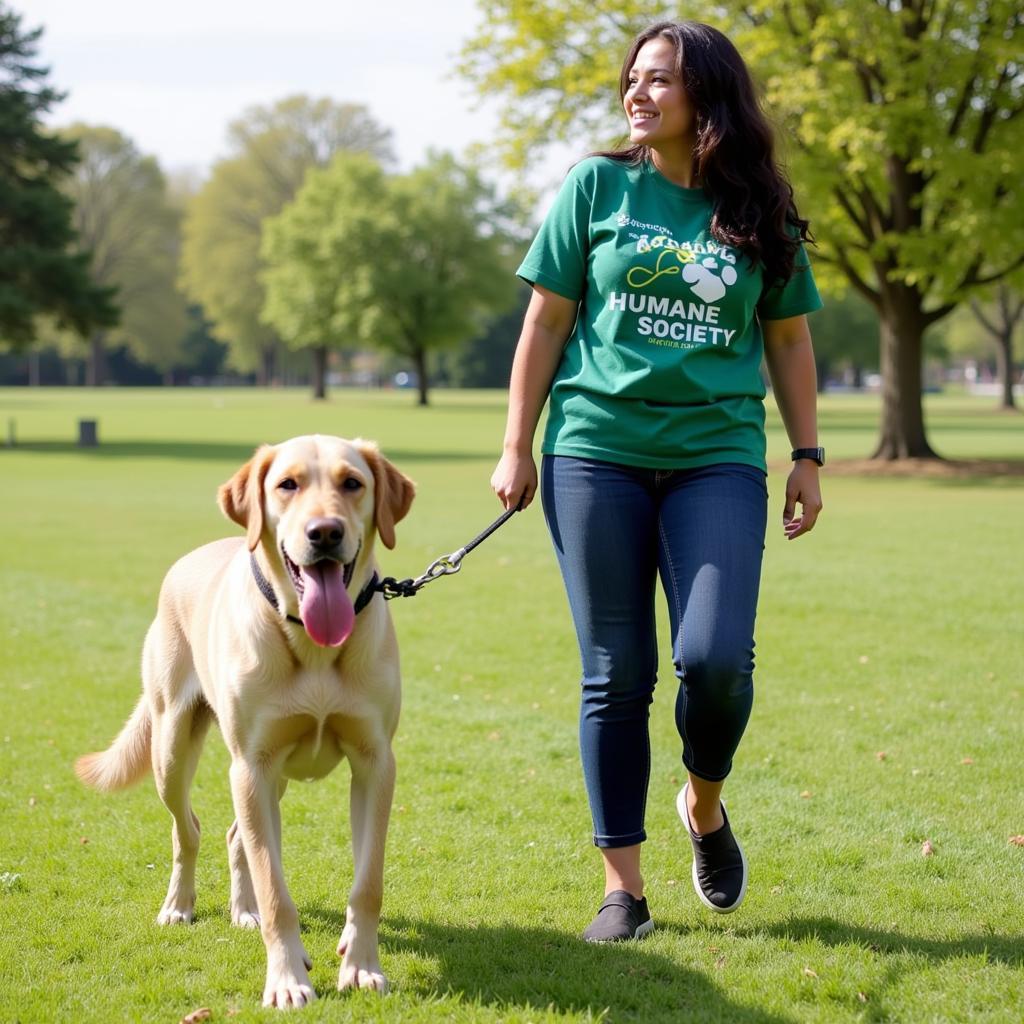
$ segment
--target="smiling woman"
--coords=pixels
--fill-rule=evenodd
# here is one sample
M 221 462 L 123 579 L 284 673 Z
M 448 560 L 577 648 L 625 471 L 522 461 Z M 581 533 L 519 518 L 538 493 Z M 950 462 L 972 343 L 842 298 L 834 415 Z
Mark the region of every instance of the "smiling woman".
M 534 289 L 513 365 L 504 451 L 491 484 L 506 507 L 531 500 L 539 487 L 532 442 L 544 403 L 550 397 L 540 480 L 541 497 L 574 618 L 582 663 L 580 746 L 597 847 L 601 850 L 605 877 L 604 900 L 583 939 L 602 943 L 639 937 L 653 928 L 640 867 L 651 756 L 648 723 L 658 664 L 653 593 L 659 575 L 667 598 L 678 687 L 676 719 L 688 781 L 677 797 L 678 814 L 693 844 L 693 884 L 703 905 L 720 914 L 736 911 L 745 896 L 748 866 L 719 798 L 753 705 L 754 629 L 766 520 L 763 355 L 767 361 L 794 453 L 782 526 L 788 539 L 810 532 L 820 509 L 814 359 L 805 314 L 821 306 L 803 247 L 809 228 L 774 160 L 771 135 L 743 60 L 727 38 L 706 24 L 664 22 L 637 36 L 623 62 L 619 85 L 631 143 L 625 149 L 595 155 L 574 166 L 518 272 Z

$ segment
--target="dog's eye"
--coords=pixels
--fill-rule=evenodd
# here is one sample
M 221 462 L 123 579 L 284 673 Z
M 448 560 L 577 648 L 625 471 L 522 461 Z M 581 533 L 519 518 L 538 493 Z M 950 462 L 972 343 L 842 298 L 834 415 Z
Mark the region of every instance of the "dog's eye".
M 286 478 L 280 482 L 277 486 L 277 488 L 286 491 L 294 491 L 298 489 L 298 485 L 294 479 L 290 478 Z
M 346 491 L 353 492 L 360 490 L 363 486 L 362 481 L 354 477 L 347 477 L 342 485 L 342 489 Z

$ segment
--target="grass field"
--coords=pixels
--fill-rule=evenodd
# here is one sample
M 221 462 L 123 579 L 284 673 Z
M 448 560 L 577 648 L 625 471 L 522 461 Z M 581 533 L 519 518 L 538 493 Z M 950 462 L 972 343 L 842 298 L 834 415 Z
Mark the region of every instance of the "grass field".
M 824 473 L 825 512 L 812 536 L 786 545 L 779 525 L 786 440 L 774 416 L 770 428 L 772 513 L 759 618 L 755 710 L 727 790 L 731 817 L 753 865 L 749 894 L 739 914 L 715 919 L 691 891 L 689 846 L 673 807 L 682 772 L 672 718 L 674 684 L 663 622 L 663 676 L 652 716 L 653 756 L 644 865 L 656 931 L 641 944 L 590 948 L 577 939 L 601 897 L 576 747 L 578 657 L 559 578 L 538 507 L 528 510 L 467 558 L 462 573 L 392 607 L 402 647 L 405 704 L 397 744 L 399 778 L 388 848 L 381 960 L 394 988 L 387 997 L 336 993 L 336 944 L 351 876 L 345 767 L 315 786 L 292 786 L 284 803 L 285 864 L 320 1000 L 300 1012 L 304 1021 L 607 1022 L 1020 1021 L 1024 1012 L 1024 848 L 1008 841 L 1024 831 L 1024 474 L 922 478 Z M 0 450 L 0 815 L 0 1022 L 175 1021 L 204 1006 L 216 1021 L 272 1020 L 259 1005 L 265 959 L 259 936 L 230 927 L 224 831 L 232 820 L 224 744 L 212 733 L 192 793 L 204 831 L 196 925 L 162 930 L 154 924 L 170 870 L 170 822 L 150 783 L 111 797 L 85 791 L 70 772 L 75 755 L 107 745 L 138 695 L 138 654 L 164 570 L 184 550 L 237 529 L 218 516 L 214 491 L 260 442 L 312 431 L 371 437 L 420 485 L 417 502 L 382 561 L 385 574 L 407 577 L 472 537 L 500 511 L 487 485 L 504 426 L 501 394 L 437 392 L 432 409 L 414 409 L 410 393 L 337 393 L 325 404 L 288 391 L 0 391 L 0 432 L 13 417 L 19 446 Z M 1024 417 L 995 414 L 989 400 L 928 396 L 931 441 L 945 456 L 1024 460 Z M 863 458 L 875 440 L 876 400 L 841 396 L 823 402 L 821 435 L 831 458 Z M 98 418 L 101 447 L 80 451 L 73 444 L 79 417 Z

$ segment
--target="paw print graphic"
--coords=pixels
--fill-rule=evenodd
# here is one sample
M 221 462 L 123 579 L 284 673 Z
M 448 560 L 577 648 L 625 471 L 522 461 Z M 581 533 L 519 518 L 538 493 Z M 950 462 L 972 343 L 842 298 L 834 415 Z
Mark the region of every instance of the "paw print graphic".
M 719 262 L 714 256 L 707 256 L 698 263 L 687 264 L 682 271 L 683 280 L 691 285 L 691 290 L 705 303 L 716 302 L 724 296 L 728 287 L 734 284 L 738 277 L 735 268 L 727 264 L 719 270 Z

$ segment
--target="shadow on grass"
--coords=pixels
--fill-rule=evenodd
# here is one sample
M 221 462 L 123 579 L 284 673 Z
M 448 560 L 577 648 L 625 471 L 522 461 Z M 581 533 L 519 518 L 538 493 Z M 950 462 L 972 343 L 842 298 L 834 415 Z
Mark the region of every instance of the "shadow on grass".
M 247 444 L 225 442 L 135 441 L 102 442 L 95 447 L 84 448 L 72 441 L 20 441 L 12 448 L 0 447 L 0 455 L 5 452 L 26 452 L 38 455 L 78 455 L 86 459 L 140 458 L 221 461 L 242 463 L 249 459 L 259 442 Z M 491 456 L 491 452 L 455 451 L 430 451 L 386 448 L 383 449 L 388 458 L 397 464 L 485 460 Z
M 857 945 L 883 955 L 893 955 L 903 953 L 924 957 L 936 963 L 967 956 L 984 956 L 989 960 L 1014 968 L 1024 967 L 1024 949 L 1019 936 L 995 935 L 969 935 L 948 939 L 937 939 L 851 925 L 828 918 L 797 918 L 747 932 L 738 929 L 737 935 L 753 938 L 765 934 L 788 940 L 813 940 L 828 946 Z
M 424 998 L 448 996 L 502 1010 L 589 1012 L 597 1019 L 606 1010 L 610 1021 L 672 1022 L 729 1021 L 738 1024 L 786 1024 L 786 1018 L 734 1002 L 703 972 L 682 965 L 653 951 L 649 943 L 585 944 L 574 936 L 550 929 L 507 926 L 492 927 L 456 926 L 389 916 L 382 922 L 381 939 L 383 958 L 401 952 L 413 953 L 435 964 L 440 978 L 420 993 Z M 302 910 L 301 916 L 314 917 L 337 932 L 344 926 L 344 915 L 320 907 Z

